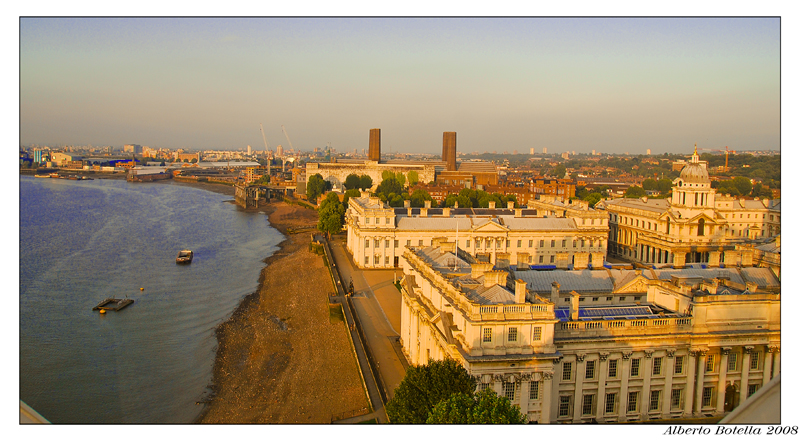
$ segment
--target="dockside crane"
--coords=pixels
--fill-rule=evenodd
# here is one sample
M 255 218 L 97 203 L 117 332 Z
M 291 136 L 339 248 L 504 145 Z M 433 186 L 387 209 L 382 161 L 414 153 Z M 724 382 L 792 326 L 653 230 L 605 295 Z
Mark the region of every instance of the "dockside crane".
M 267 143 L 263 129 L 263 124 L 260 123 L 260 128 L 265 146 L 267 156 L 268 164 L 268 176 L 272 175 L 271 174 L 271 160 L 269 156 L 270 151 Z
M 290 139 L 288 134 L 285 129 L 284 125 L 281 125 L 282 130 L 290 146 L 290 148 L 292 151 L 293 153 L 293 147 Z M 285 159 L 282 163 L 282 171 L 285 172 Z
M 714 149 L 698 148 L 698 150 L 701 150 L 717 152 L 724 152 L 725 154 L 725 172 L 729 171 L 728 162 L 729 153 L 730 154 L 736 154 L 736 151 L 727 149 L 729 148 L 726 145 L 724 150 L 720 149 Z

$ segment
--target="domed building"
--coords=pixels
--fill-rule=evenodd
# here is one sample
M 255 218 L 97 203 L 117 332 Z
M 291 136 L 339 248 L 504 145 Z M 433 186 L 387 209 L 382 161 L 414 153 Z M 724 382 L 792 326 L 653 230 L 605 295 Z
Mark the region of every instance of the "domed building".
M 595 207 L 609 212 L 609 230 L 608 255 L 622 260 L 659 267 L 669 265 L 680 267 L 694 263 L 712 267 L 725 266 L 753 266 L 754 247 L 773 241 L 780 233 L 780 200 L 758 199 L 747 199 L 725 195 L 717 195 L 711 184 L 705 161 L 700 161 L 696 146 L 689 162 L 673 182 L 671 198 L 667 199 L 637 198 L 622 198 L 599 202 Z

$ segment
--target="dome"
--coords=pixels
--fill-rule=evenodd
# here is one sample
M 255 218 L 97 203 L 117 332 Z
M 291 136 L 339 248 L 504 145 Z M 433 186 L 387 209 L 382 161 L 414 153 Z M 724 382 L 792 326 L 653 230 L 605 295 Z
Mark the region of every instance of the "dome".
M 705 184 L 710 183 L 709 175 L 705 167 L 704 167 L 699 163 L 690 163 L 683 168 L 680 174 L 680 178 L 686 183 L 701 183 Z

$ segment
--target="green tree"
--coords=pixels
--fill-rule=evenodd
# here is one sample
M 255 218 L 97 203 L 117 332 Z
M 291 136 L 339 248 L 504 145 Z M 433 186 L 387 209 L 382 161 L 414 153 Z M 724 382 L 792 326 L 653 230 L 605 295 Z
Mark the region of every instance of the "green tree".
M 564 177 L 566 173 L 566 166 L 563 164 L 559 164 L 554 168 L 553 175 L 555 178 L 560 179 L 564 178 Z
M 382 180 L 386 180 L 391 178 L 395 178 L 395 173 L 389 170 L 384 170 L 382 173 Z
M 526 418 L 517 406 L 511 404 L 507 397 L 499 397 L 492 389 L 486 389 L 474 395 L 462 393 L 454 394 L 447 399 L 439 402 L 431 411 L 426 423 L 432 424 L 526 424 Z
M 767 198 L 771 198 L 772 194 L 771 190 L 762 185 L 762 183 L 756 183 L 753 187 L 751 194 L 752 197 Z
M 357 189 L 360 187 L 361 183 L 359 176 L 355 174 L 349 174 L 346 178 L 344 184 L 344 188 L 347 190 Z
M 432 201 L 432 197 L 430 195 L 426 190 L 422 189 L 417 189 L 410 195 L 411 207 L 423 207 L 425 201 Z
M 657 190 L 662 194 L 666 194 L 670 192 L 672 187 L 672 180 L 671 180 L 667 178 L 662 178 L 657 181 L 656 186 Z
M 417 172 L 413 170 L 410 170 L 407 175 L 409 187 L 410 186 L 416 185 L 419 181 L 419 176 Z
M 752 184 L 749 178 L 738 176 L 733 179 L 733 186 L 738 190 L 739 194 L 743 195 L 747 195 L 751 193 L 752 189 Z
M 323 194 L 327 187 L 327 182 L 323 179 L 321 174 L 318 173 L 310 176 L 306 185 L 306 192 L 309 202 L 316 203 L 317 198 L 322 194 Z
M 338 196 L 334 193 L 329 193 L 320 205 L 318 213 L 318 220 L 317 229 L 322 232 L 326 233 L 329 238 L 331 234 L 336 234 L 340 232 L 343 226 L 345 209 L 343 205 L 339 200 Z
M 406 177 L 403 173 L 399 172 L 395 174 L 395 177 L 397 180 L 401 185 L 401 186 L 405 186 L 406 181 Z
M 365 174 L 360 176 L 360 183 L 359 188 L 363 190 L 366 190 L 371 188 L 373 184 L 373 180 L 370 176 Z
M 459 208 L 472 208 L 472 201 L 468 197 L 454 194 L 448 195 L 443 204 L 443 207 L 453 207 L 455 204 L 455 202 L 458 202 Z
M 385 179 L 380 183 L 376 189 L 376 192 L 379 196 L 382 195 L 387 198 L 391 194 L 399 195 L 403 192 L 403 188 L 401 184 L 393 177 L 391 178 Z
M 349 198 L 354 197 L 360 197 L 360 191 L 357 189 L 349 189 L 351 190 L 347 190 L 344 194 L 344 197 L 343 204 L 346 208 L 348 205 Z
M 386 405 L 387 415 L 392 423 L 399 424 L 421 424 L 426 422 L 432 409 L 441 401 L 446 400 L 456 393 L 472 394 L 477 382 L 458 362 L 451 359 L 446 359 L 442 361 L 432 360 L 425 365 L 409 367 L 402 382 L 395 390 L 394 396 Z
M 657 181 L 654 179 L 650 178 L 643 180 L 643 186 L 642 184 L 643 189 L 647 191 L 648 190 L 653 191 L 657 189 Z
M 627 198 L 637 198 L 641 197 L 646 196 L 646 194 L 645 190 L 641 187 L 635 186 L 630 186 L 625 192 L 624 196 Z

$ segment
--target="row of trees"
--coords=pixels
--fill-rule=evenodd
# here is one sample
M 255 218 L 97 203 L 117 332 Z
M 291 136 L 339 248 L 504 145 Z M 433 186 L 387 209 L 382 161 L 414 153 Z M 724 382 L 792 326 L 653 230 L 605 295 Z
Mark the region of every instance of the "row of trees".
M 749 196 L 756 197 L 771 198 L 772 194 L 770 190 L 760 183 L 753 185 L 749 179 L 745 177 L 739 176 L 730 180 L 716 181 L 712 181 L 712 187 L 717 189 L 717 194 L 729 194 L 735 196 Z
M 409 367 L 403 380 L 395 391 L 394 396 L 386 405 L 387 415 L 392 424 L 525 424 L 525 417 L 516 406 L 512 405 L 507 398 L 497 396 L 495 392 L 488 388 L 475 394 L 476 380 L 460 364 L 450 358 L 442 361 L 430 360 L 427 365 Z

